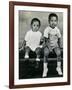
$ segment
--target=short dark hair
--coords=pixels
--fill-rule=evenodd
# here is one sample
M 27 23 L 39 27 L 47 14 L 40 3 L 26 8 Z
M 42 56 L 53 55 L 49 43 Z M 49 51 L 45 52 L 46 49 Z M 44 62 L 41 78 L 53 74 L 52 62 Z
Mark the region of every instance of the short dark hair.
M 34 18 L 31 20 L 31 24 L 32 26 L 33 22 L 38 21 L 39 22 L 39 26 L 41 26 L 41 23 L 39 19 L 38 18 Z
M 54 17 L 52 16 L 56 17 L 57 21 L 58 19 L 58 18 L 57 14 L 53 13 L 49 14 L 49 16 L 48 20 L 50 21 L 51 17 Z

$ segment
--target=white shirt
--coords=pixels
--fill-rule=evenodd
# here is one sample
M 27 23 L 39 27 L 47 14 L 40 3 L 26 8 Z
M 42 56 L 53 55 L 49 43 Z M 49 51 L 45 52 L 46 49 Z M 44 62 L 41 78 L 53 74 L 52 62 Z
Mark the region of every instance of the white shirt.
M 51 47 L 53 47 L 58 46 L 57 41 L 58 43 L 58 38 L 61 38 L 61 34 L 59 29 L 56 27 L 53 29 L 52 28 L 48 26 L 45 30 L 44 33 L 44 37 L 49 38 L 49 42 Z
M 29 30 L 26 34 L 25 39 L 26 43 L 27 44 L 25 45 L 30 47 L 32 51 L 36 51 L 34 50 L 41 45 L 38 44 L 40 44 L 40 40 L 42 35 L 40 31 L 35 32 L 31 30 Z

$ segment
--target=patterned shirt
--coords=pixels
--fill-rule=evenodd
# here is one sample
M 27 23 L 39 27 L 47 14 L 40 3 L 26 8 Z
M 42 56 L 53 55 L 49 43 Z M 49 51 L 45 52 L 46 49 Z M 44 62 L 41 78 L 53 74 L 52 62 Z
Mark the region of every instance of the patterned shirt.
M 45 37 L 49 39 L 49 43 L 48 41 L 49 44 L 48 44 L 52 49 L 56 47 L 58 47 L 58 43 L 56 42 L 58 42 L 58 38 L 61 38 L 61 34 L 59 29 L 56 27 L 53 29 L 52 28 L 48 26 L 45 30 L 44 33 L 44 37 Z

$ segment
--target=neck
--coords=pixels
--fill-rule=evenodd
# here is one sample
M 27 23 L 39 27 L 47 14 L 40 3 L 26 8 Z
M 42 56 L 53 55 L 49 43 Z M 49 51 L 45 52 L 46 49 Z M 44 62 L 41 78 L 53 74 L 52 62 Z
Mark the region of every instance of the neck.
M 56 27 L 53 27 L 49 26 L 53 29 Z

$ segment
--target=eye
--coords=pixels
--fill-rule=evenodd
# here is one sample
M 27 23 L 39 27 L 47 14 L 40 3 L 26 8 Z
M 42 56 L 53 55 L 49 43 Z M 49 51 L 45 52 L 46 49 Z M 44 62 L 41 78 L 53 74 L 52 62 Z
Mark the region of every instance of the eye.
M 50 21 L 53 22 L 53 20 Z
M 39 25 L 36 26 L 39 27 Z
M 35 27 L 35 24 L 34 25 Z

